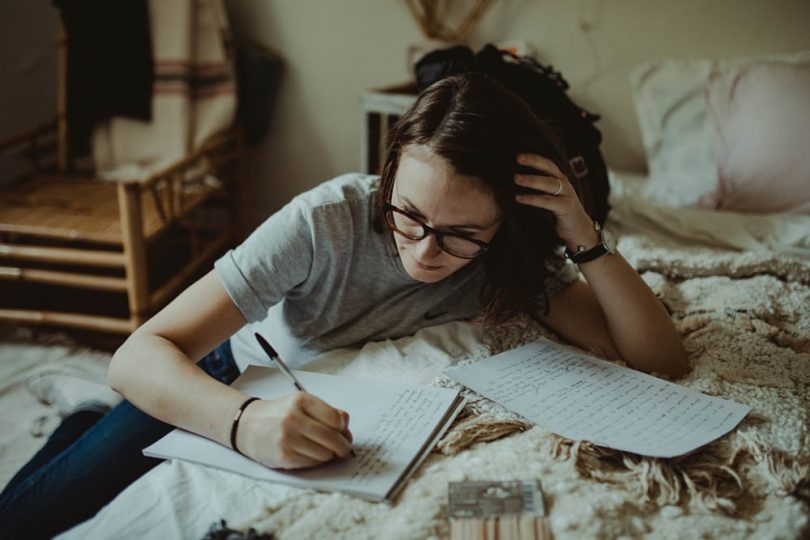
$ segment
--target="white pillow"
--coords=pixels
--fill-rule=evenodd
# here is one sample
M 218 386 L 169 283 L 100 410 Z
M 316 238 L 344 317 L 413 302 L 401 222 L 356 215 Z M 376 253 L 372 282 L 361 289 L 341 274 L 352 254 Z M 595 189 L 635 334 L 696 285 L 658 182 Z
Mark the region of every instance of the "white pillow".
M 630 74 L 634 101 L 651 178 L 643 190 L 646 196 L 661 204 L 675 207 L 696 206 L 701 199 L 710 196 L 717 187 L 717 167 L 715 155 L 714 132 L 710 124 L 705 97 L 705 88 L 711 76 L 726 68 L 766 60 L 778 60 L 788 62 L 800 62 L 810 60 L 810 50 L 794 53 L 728 60 L 701 59 L 687 60 L 664 59 L 643 64 L 634 69 Z
M 716 190 L 704 203 L 706 207 L 756 213 L 789 212 L 810 214 L 810 89 L 810 63 L 778 62 L 768 61 L 726 69 L 709 80 L 706 94 L 710 120 L 715 130 L 718 171 Z

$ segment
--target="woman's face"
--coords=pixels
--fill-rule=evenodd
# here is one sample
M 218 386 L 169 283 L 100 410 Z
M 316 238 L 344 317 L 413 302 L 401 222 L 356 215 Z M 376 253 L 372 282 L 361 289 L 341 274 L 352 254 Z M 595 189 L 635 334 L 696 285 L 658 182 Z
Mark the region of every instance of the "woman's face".
M 501 212 L 489 187 L 479 178 L 458 175 L 447 162 L 425 146 L 416 145 L 404 148 L 400 159 L 391 196 L 391 204 L 410 213 L 427 225 L 440 231 L 451 233 L 486 242 L 491 241 L 500 225 Z M 410 240 L 398 234 L 393 234 L 403 266 L 413 279 L 427 283 L 437 282 L 470 263 L 471 259 L 460 258 L 443 251 L 432 233 L 420 240 Z

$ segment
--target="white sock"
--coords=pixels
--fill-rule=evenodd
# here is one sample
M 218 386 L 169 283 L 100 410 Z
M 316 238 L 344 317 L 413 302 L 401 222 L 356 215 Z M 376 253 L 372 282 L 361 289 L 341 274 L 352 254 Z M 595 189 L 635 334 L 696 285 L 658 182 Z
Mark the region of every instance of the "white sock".
M 54 370 L 35 374 L 26 381 L 26 385 L 30 392 L 40 401 L 46 404 L 55 406 L 63 417 L 70 414 L 79 408 L 92 404 L 95 409 L 103 407 L 112 408 L 122 400 L 122 396 L 106 385 L 91 379 L 97 377 L 93 374 L 78 371 Z

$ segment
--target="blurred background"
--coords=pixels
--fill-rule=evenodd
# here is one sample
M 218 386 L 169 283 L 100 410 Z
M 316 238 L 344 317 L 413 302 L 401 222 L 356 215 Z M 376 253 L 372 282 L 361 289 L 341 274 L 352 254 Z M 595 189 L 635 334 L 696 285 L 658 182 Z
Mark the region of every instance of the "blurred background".
M 277 53 L 285 64 L 270 126 L 260 143 L 247 149 L 240 205 L 246 226 L 251 228 L 298 193 L 340 173 L 359 170 L 362 121 L 361 97 L 365 91 L 410 80 L 409 50 L 426 41 L 403 0 L 227 0 L 226 6 L 235 41 L 249 41 Z M 801 0 L 501 0 L 496 1 L 471 32 L 466 42 L 476 50 L 486 42 L 517 41 L 527 44 L 541 62 L 553 64 L 571 84 L 571 96 L 581 105 L 603 116 L 598 125 L 605 137 L 601 149 L 612 168 L 641 171 L 646 167 L 628 79 L 630 70 L 643 61 L 661 58 L 712 58 L 737 57 L 810 48 L 810 1 Z M 0 86 L 0 140 L 53 117 L 56 109 L 56 75 L 59 14 L 50 1 L 4 0 L 0 28 L 3 82 Z

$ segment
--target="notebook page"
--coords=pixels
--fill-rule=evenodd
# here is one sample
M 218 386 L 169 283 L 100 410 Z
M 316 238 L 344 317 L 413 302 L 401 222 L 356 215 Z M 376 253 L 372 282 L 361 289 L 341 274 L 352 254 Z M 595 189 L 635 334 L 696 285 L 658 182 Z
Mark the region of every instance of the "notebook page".
M 523 346 L 447 373 L 451 378 L 552 432 L 573 440 L 587 440 L 602 446 L 654 457 L 673 457 L 687 453 L 725 434 L 735 427 L 750 410 L 747 406 L 701 393 L 637 371 L 595 358 L 544 339 Z
M 296 371 L 296 375 L 307 390 L 331 405 L 346 410 L 350 416 L 350 426 L 354 439 L 353 448 L 358 456 L 310 469 L 287 471 L 267 468 L 214 441 L 177 429 L 144 450 L 144 454 L 155 457 L 183 459 L 261 479 L 297 486 L 329 491 L 341 491 L 372 500 L 384 500 L 397 484 L 413 461 L 424 454 L 426 445 L 434 438 L 438 426 L 446 427 L 461 409 L 457 391 L 430 386 L 410 385 Z M 275 368 L 251 366 L 232 384 L 248 394 L 264 398 L 279 397 L 293 392 L 290 384 Z

